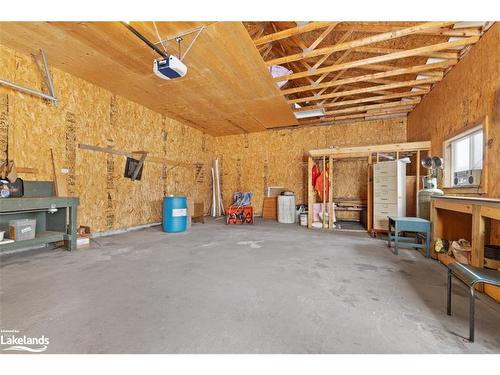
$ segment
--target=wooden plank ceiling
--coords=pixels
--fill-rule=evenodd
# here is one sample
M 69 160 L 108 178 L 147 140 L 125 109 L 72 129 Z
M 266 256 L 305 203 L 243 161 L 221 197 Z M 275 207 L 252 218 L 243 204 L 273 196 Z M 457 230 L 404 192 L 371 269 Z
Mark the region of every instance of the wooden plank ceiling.
M 281 92 L 296 113 L 319 109 L 317 116 L 299 120 L 299 125 L 315 125 L 390 117 L 406 116 L 461 58 L 491 25 L 490 23 L 438 22 L 245 22 L 245 26 L 268 67 L 276 65 L 285 67 L 293 73 L 273 79 L 277 82 L 288 81 L 281 88 Z
M 206 26 L 183 61 L 188 67 L 188 74 L 180 79 L 169 81 L 160 79 L 152 73 L 153 59 L 160 57 L 118 22 L 2 22 L 0 26 L 0 44 L 26 54 L 34 53 L 42 47 L 46 51 L 50 65 L 72 74 L 161 113 L 216 136 L 245 133 L 298 124 L 291 109 L 270 76 L 262 59 L 242 23 L 234 22 L 205 23 L 201 22 L 156 22 L 161 39 L 169 38 L 201 26 Z M 130 24 L 153 42 L 159 41 L 152 22 L 134 22 Z M 177 54 L 177 44 L 171 41 L 167 45 L 168 52 Z M 183 49 L 187 47 L 196 34 L 184 36 Z

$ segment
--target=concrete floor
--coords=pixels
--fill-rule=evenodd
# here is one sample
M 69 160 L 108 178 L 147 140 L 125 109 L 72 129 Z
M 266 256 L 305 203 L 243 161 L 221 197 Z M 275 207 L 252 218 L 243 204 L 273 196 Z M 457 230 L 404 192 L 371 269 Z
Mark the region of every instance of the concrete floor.
M 158 227 L 97 239 L 91 248 L 70 253 L 60 250 L 40 251 L 1 257 L 0 329 L 18 329 L 21 335 L 50 337 L 49 353 L 500 353 L 500 306 L 484 295 L 479 296 L 476 307 L 476 343 L 470 343 L 462 338 L 468 334 L 468 306 L 465 288 L 456 282 L 454 286 L 454 316 L 445 315 L 445 268 L 435 261 L 425 259 L 417 251 L 405 250 L 398 256 L 393 255 L 382 240 L 372 239 L 363 233 L 336 232 L 331 233 L 268 222 L 259 222 L 253 226 L 229 226 L 211 220 L 205 224 L 197 224 L 187 233 L 172 235 L 162 233 Z

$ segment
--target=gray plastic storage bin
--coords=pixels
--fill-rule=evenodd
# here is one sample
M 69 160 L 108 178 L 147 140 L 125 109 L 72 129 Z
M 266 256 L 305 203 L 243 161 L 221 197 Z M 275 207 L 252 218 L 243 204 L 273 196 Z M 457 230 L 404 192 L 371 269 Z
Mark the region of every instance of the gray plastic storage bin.
M 29 240 L 35 238 L 36 224 L 36 219 L 21 219 L 17 220 L 13 220 L 9 221 L 9 238 L 15 241 Z

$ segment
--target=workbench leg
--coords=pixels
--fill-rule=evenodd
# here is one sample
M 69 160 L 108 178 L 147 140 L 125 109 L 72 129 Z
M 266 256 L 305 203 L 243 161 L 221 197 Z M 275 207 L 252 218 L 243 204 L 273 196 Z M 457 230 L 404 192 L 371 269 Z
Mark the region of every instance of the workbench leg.
M 451 304 L 452 286 L 452 272 L 449 268 L 448 270 L 448 274 L 447 289 L 447 315 L 451 315 Z
M 71 206 L 67 208 L 69 211 L 68 235 L 68 241 L 67 248 L 69 251 L 76 250 L 77 246 L 77 208 L 72 206 Z
M 469 340 L 470 342 L 474 342 L 474 335 L 475 305 L 475 288 L 473 284 L 470 288 L 470 301 L 469 322 Z
M 431 235 L 430 226 L 427 230 L 426 235 L 426 258 L 430 258 L 430 239 Z
M 398 255 L 398 226 L 397 222 L 395 222 L 394 227 L 394 236 L 395 250 L 395 254 Z

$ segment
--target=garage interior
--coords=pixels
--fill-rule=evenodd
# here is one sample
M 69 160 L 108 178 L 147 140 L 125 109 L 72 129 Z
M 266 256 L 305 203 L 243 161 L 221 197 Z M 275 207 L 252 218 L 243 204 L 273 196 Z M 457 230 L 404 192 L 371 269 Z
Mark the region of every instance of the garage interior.
M 96 22 L 0 22 L 0 323 L 3 353 L 17 351 L 6 338 L 24 336 L 50 338 L 49 344 L 25 344 L 32 352 L 63 353 L 500 353 L 500 26 L 499 22 L 291 22 Z M 451 309 L 447 315 L 449 286 Z

